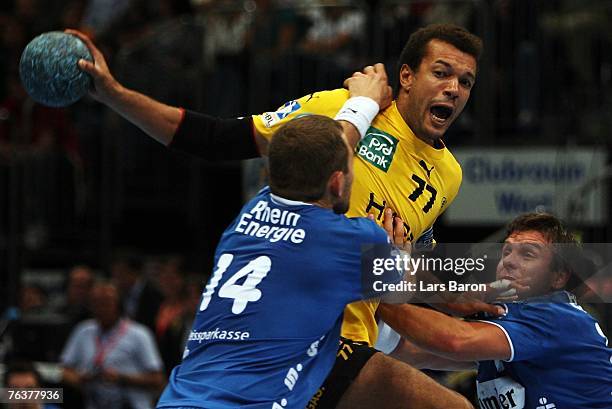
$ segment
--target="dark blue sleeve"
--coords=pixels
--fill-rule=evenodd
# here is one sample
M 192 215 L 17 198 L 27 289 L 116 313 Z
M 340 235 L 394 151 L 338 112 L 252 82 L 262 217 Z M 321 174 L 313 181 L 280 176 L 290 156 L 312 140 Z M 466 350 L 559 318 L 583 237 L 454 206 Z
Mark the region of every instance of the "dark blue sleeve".
M 514 303 L 505 305 L 508 312 L 505 316 L 495 319 L 485 321 L 500 327 L 508 338 L 512 351 L 511 358 L 507 361 L 521 361 L 539 358 L 544 358 L 552 354 L 559 353 L 559 349 L 563 341 L 559 330 L 563 325 L 563 319 L 559 313 L 559 307 L 552 303 L 532 304 Z
M 364 233 L 362 242 L 365 244 L 389 244 L 390 242 L 387 234 L 383 228 L 378 225 L 373 221 L 367 218 L 354 218 L 353 221 L 358 221 L 365 231 Z
M 328 243 L 325 251 L 333 256 L 329 257 L 333 262 L 331 268 L 336 271 L 337 276 L 341 280 L 335 282 L 336 289 L 348 296 L 349 302 L 372 298 L 371 292 L 366 291 L 368 287 L 364 282 L 368 277 L 364 275 L 364 255 L 368 255 L 372 247 L 387 247 L 387 236 L 383 229 L 377 226 L 375 222 L 365 218 L 351 218 L 342 221 L 342 227 L 338 230 L 333 243 Z M 329 246 L 336 247 L 329 250 Z

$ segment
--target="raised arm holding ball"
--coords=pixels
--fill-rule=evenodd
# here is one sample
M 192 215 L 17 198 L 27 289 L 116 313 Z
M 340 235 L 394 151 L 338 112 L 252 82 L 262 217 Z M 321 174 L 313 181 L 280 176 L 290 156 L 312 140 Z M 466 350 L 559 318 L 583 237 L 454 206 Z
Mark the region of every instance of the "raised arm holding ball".
M 393 102 L 384 67 L 380 64 L 366 67 L 362 73 L 356 73 L 344 84 L 349 88 L 318 92 L 288 102 L 275 111 L 239 119 L 220 119 L 160 103 L 120 85 L 111 75 L 102 55 L 83 33 L 67 30 L 87 43 L 95 63 L 81 61 L 79 67 L 94 78 L 93 96 L 139 127 L 164 145 L 211 160 L 246 159 L 267 154 L 269 142 L 282 125 L 304 114 L 319 114 L 341 121 L 346 139 L 355 151 L 353 162 L 355 177 L 348 216 L 365 216 L 372 213 L 378 223 L 382 223 L 386 208 L 393 208 L 403 221 L 403 234 L 408 241 L 433 242 L 433 224 L 454 199 L 461 183 L 461 167 L 442 141 L 444 134 L 465 107 L 476 79 L 477 62 L 482 46 L 480 39 L 461 27 L 446 24 L 428 26 L 412 34 L 400 56 L 398 94 Z M 333 370 L 308 406 L 316 409 L 339 408 L 466 408 L 471 406 L 464 398 L 442 387 L 412 367 L 378 352 L 373 346 L 379 336 L 376 315 L 378 300 L 351 303 L 345 311 L 342 329 L 342 340 Z M 306 202 L 310 200 L 306 192 L 296 191 L 291 199 Z
M 106 105 L 137 126 L 151 137 L 167 146 L 171 145 L 184 118 L 185 110 L 159 102 L 141 93 L 125 88 L 113 77 L 101 52 L 85 34 L 75 30 L 66 30 L 66 33 L 74 35 L 83 41 L 91 52 L 94 61 L 81 60 L 77 63 L 81 69 L 91 75 L 94 81 L 94 87 L 91 94 L 95 99 Z M 221 119 L 208 116 L 204 116 L 198 120 L 204 127 L 201 137 L 206 138 L 210 149 L 232 146 L 232 142 L 236 142 L 238 151 L 224 159 L 246 159 L 260 156 L 253 146 L 243 148 L 245 135 L 252 136 L 252 131 L 250 118 L 238 119 Z M 391 103 L 392 95 L 391 89 L 387 84 L 387 77 L 383 64 L 368 68 L 365 74 L 358 73 L 346 81 L 346 85 L 350 87 L 351 97 L 366 97 L 372 100 L 367 103 L 371 117 L 377 114 L 379 109 L 387 107 Z M 354 147 L 360 139 L 354 126 L 343 120 L 343 127 L 349 143 Z M 209 155 L 217 155 L 212 151 Z

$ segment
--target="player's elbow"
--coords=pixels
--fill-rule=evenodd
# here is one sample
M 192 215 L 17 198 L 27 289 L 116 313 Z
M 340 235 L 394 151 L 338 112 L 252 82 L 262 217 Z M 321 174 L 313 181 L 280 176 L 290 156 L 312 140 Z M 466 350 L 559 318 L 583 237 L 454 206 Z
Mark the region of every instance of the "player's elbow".
M 472 409 L 474 409 L 474 407 L 468 399 L 462 396 L 459 397 L 461 398 L 459 398 L 461 402 L 459 403 L 463 406 L 459 406 L 459 408 Z

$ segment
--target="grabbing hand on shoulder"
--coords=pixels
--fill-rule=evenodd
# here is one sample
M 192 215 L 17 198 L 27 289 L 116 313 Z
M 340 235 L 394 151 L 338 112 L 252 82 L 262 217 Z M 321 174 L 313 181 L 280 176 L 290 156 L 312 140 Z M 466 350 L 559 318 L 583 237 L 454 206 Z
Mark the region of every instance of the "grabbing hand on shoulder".
M 373 66 L 366 66 L 362 72 L 356 72 L 349 78 L 344 81 L 344 87 L 349 90 L 350 97 L 364 96 L 373 99 L 379 106 L 379 110 L 381 111 L 388 107 L 391 103 L 393 98 L 392 88 L 389 86 L 387 74 L 383 63 L 378 63 Z

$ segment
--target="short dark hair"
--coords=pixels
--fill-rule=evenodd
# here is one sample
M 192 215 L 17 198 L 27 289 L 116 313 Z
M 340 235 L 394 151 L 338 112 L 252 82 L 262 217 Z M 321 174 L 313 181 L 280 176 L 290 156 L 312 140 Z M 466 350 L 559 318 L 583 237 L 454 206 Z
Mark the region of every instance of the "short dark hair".
M 572 233 L 568 231 L 559 218 L 549 213 L 539 212 L 541 213 L 528 213 L 520 215 L 510 222 L 506 229 L 507 237 L 516 232 L 537 231 L 543 234 L 546 239 L 553 245 L 554 255 L 550 268 L 554 271 L 562 271 L 572 274 L 566 287 L 571 290 L 575 289 L 583 282 L 580 277 L 588 277 L 593 271 L 594 266 L 584 255 L 581 247 L 579 243 Z
M 533 230 L 542 233 L 551 243 L 570 244 L 576 244 L 577 242 L 574 236 L 566 229 L 561 220 L 551 214 L 542 212 L 536 213 L 526 213 L 518 216 L 507 225 L 506 231 L 508 236 L 515 232 L 521 232 Z
M 329 177 L 336 171 L 348 172 L 348 148 L 342 137 L 343 127 L 335 120 L 319 115 L 309 115 L 294 119 L 286 124 L 276 132 L 269 146 L 269 158 L 270 186 L 271 192 L 288 199 L 303 201 L 312 201 L 320 199 L 324 196 Z
M 28 361 L 15 361 L 8 364 L 6 370 L 4 374 L 4 385 L 8 386 L 10 377 L 15 374 L 28 373 L 32 374 L 36 380 L 38 386 L 43 386 L 42 379 L 40 373 L 36 369 L 32 363 Z
M 481 39 L 464 28 L 460 26 L 452 24 L 431 24 L 416 31 L 410 36 L 400 55 L 398 62 L 397 72 L 399 72 L 405 63 L 414 71 L 418 70 L 425 55 L 427 46 L 431 40 L 436 39 L 450 44 L 461 51 L 471 55 L 478 61 L 482 52 L 483 45 Z

